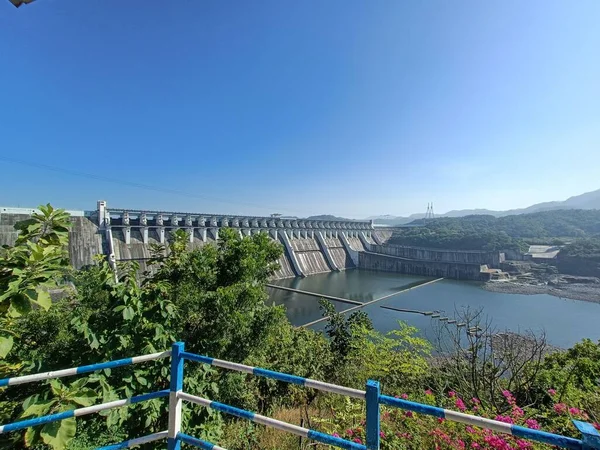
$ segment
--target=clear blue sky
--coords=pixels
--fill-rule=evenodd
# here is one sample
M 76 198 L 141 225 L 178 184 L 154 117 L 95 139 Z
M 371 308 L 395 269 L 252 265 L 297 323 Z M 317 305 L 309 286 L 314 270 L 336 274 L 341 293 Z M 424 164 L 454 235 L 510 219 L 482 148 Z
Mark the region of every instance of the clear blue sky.
M 113 206 L 186 211 L 261 214 L 276 212 L 301 215 L 327 213 L 352 217 L 423 212 L 431 200 L 437 212 L 466 208 L 506 209 L 571 196 L 600 187 L 600 1 L 503 0 L 495 1 L 282 1 L 39 0 L 16 10 L 7 0 L 0 0 L 0 206 L 33 206 L 46 202 L 72 209 L 93 209 L 97 199 L 105 199 Z M 88 177 L 7 162 L 2 156 L 94 175 Z M 117 183 L 112 179 L 186 193 L 154 191 Z

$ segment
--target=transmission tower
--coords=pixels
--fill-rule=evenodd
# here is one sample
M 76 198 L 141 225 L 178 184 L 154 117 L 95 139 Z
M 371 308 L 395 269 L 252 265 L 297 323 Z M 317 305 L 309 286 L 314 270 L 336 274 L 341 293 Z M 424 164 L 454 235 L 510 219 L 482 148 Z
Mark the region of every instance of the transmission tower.
M 433 202 L 429 203 L 428 203 L 426 212 L 425 219 L 434 219 L 435 217 L 433 205 Z

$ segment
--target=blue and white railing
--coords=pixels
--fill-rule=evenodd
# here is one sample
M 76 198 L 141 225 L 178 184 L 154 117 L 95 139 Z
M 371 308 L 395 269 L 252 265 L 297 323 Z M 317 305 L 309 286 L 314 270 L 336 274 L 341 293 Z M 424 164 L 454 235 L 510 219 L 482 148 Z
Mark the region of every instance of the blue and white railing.
M 182 442 L 206 450 L 226 450 L 221 447 L 181 432 L 182 401 L 184 401 L 303 437 L 321 443 L 348 450 L 378 450 L 380 446 L 380 405 L 382 404 L 512 435 L 517 437 L 572 450 L 600 450 L 600 433 L 589 423 L 573 421 L 582 436 L 581 440 L 480 417 L 380 394 L 379 382 L 368 380 L 365 391 L 345 387 L 293 375 L 221 360 L 186 352 L 183 343 L 175 343 L 170 351 L 62 370 L 0 380 L 0 386 L 8 386 L 88 373 L 104 369 L 118 367 L 171 357 L 171 376 L 170 389 L 140 395 L 129 398 L 25 420 L 0 426 L 0 434 L 94 413 L 158 398 L 169 397 L 169 413 L 168 430 L 147 435 L 120 443 L 98 448 L 102 450 L 114 450 L 128 448 L 154 441 L 166 439 L 168 450 L 179 450 Z M 255 375 L 360 399 L 366 400 L 366 445 L 348 441 L 338 437 L 284 422 L 245 410 L 183 392 L 184 360 L 197 362 L 231 370 Z

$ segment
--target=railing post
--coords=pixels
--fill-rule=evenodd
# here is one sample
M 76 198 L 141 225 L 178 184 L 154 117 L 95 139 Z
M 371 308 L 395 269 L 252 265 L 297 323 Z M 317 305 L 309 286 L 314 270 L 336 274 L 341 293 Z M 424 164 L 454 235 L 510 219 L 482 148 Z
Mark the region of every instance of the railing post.
M 582 436 L 583 450 L 595 450 L 600 449 L 600 432 L 594 428 L 592 424 L 575 420 L 573 420 L 574 425 L 580 432 Z
M 379 450 L 380 446 L 380 411 L 379 404 L 380 386 L 378 381 L 368 380 L 366 386 L 366 446 L 368 450 Z
M 177 342 L 172 345 L 171 360 L 170 386 L 169 403 L 168 434 L 168 450 L 180 450 L 181 444 L 177 438 L 181 425 L 182 401 L 177 397 L 177 393 L 182 391 L 183 385 L 183 365 L 184 361 L 180 354 L 184 351 L 184 342 Z

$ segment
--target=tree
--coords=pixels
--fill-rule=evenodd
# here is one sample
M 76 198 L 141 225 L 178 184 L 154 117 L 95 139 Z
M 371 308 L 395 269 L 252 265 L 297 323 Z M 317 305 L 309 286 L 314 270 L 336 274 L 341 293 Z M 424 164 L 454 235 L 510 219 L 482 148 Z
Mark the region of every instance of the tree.
M 36 370 L 53 370 L 67 366 L 77 366 L 169 349 L 173 341 L 184 340 L 189 351 L 241 362 L 255 355 L 265 354 L 266 347 L 285 322 L 282 309 L 266 305 L 265 283 L 276 268 L 281 246 L 261 234 L 243 238 L 232 230 L 222 230 L 219 243 L 191 251 L 188 247 L 189 237 L 183 230 L 172 234 L 167 255 L 154 258 L 152 269 L 141 282 L 137 277 L 139 267 L 134 263 L 120 264 L 117 269 L 118 280 L 107 260 L 99 258 L 96 265 L 76 273 L 72 278 L 77 291 L 71 297 L 57 302 L 57 321 L 46 320 L 37 311 L 13 324 L 27 339 L 19 345 L 18 354 L 21 359 L 36 359 Z M 96 373 L 87 380 L 104 402 L 167 388 L 169 379 L 169 362 L 159 361 Z M 126 408 L 112 410 L 107 415 L 107 426 L 131 436 L 138 436 L 165 428 L 167 415 L 166 403 L 159 399 Z M 186 388 L 199 395 L 232 402 L 235 390 L 231 388 L 235 375 L 198 364 L 188 364 L 186 368 Z M 193 407 L 186 417 L 186 427 L 197 435 L 213 439 L 220 433 L 220 414 Z M 46 404 L 57 399 L 57 391 L 48 383 L 45 391 L 25 400 L 23 406 L 27 413 L 34 404 L 41 412 Z M 84 433 L 97 419 L 78 419 L 76 426 Z M 66 438 L 50 444 L 56 449 L 64 448 L 71 434 L 56 432 Z M 31 442 L 38 438 L 48 442 L 41 433 L 31 436 Z M 64 387 L 70 392 L 79 388 L 74 383 Z M 60 347 L 50 344 L 55 339 L 62 341 Z M 242 395 L 242 401 L 260 396 Z
M 483 315 L 483 311 L 465 309 L 456 313 L 455 320 L 463 326 L 458 327 L 455 323 L 440 322 L 436 333 L 435 340 L 438 354 L 437 361 L 437 378 L 432 381 L 440 391 L 452 390 L 466 398 L 474 397 L 480 400 L 483 406 L 501 413 L 508 407 L 502 394 L 502 390 L 510 390 L 522 404 L 536 404 L 540 399 L 535 388 L 544 357 L 550 350 L 544 333 L 538 334 L 531 332 L 520 334 L 500 331 L 494 327 L 492 321 Z
M 39 207 L 40 213 L 34 213 L 30 219 L 17 223 L 14 228 L 20 231 L 14 247 L 4 246 L 0 251 L 0 359 L 0 373 L 5 375 L 18 369 L 19 365 L 7 365 L 4 360 L 12 348 L 18 333 L 9 331 L 14 320 L 19 317 L 30 312 L 34 306 L 48 311 L 52 303 L 48 289 L 55 287 L 67 271 L 69 266 L 66 248 L 68 244 L 69 215 L 63 210 L 54 208 L 49 204 Z

